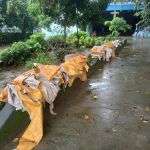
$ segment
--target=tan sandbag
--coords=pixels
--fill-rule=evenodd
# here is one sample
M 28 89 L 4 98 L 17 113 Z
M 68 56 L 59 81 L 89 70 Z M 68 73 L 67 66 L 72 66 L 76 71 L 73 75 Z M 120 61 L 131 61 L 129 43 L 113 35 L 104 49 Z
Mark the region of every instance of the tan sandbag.
M 59 70 L 60 70 L 60 66 L 52 65 L 47 65 L 37 64 L 39 70 L 39 74 L 40 74 L 44 76 L 49 80 L 50 80 L 55 76 L 56 76 Z
M 109 43 L 104 44 L 107 48 L 112 49 L 112 58 L 115 58 L 116 56 L 115 51 L 117 47 L 114 45 L 113 41 L 111 42 L 107 42 Z
M 18 91 L 19 97 L 21 98 L 24 105 L 24 106 L 29 114 L 31 120 L 30 124 L 20 139 L 19 144 L 17 147 L 18 150 L 30 150 L 34 148 L 40 141 L 43 135 L 43 114 L 42 109 L 44 101 L 45 103 L 44 99 L 43 90 L 41 84 L 38 89 L 34 89 L 23 84 L 25 80 L 22 79 L 24 78 L 20 76 L 20 78 L 15 79 L 15 83 L 23 83 L 20 85 L 15 87 L 19 90 Z M 49 80 L 53 78 L 54 76 L 58 76 L 60 73 L 60 67 L 51 65 L 38 65 L 38 72 L 33 71 L 33 70 L 26 72 L 23 76 L 28 74 L 28 75 L 32 73 L 33 74 L 38 78 L 41 76 L 44 77 L 46 77 L 46 81 L 48 78 Z M 52 106 L 53 106 L 52 102 L 51 105 Z M 42 84 L 42 83 L 43 82 L 39 83 Z M 20 81 L 18 80 L 21 79 Z
M 81 71 L 86 70 L 87 73 L 89 69 L 89 68 L 87 64 L 87 56 L 83 54 L 77 54 L 79 53 L 70 55 L 70 57 L 64 61 L 66 62 L 64 63 L 70 62 L 68 63 L 72 63 L 72 65 L 76 65 L 77 69 Z
M 61 63 L 61 65 L 67 73 L 69 77 L 69 86 L 72 86 L 73 83 L 76 78 L 78 78 L 82 81 L 86 81 L 87 80 L 87 76 L 86 73 L 87 73 L 89 68 L 87 64 L 87 57 L 85 55 L 81 54 L 76 54 L 78 55 L 73 55 L 67 59 L 66 60 L 62 65 Z
M 0 102 L 7 102 L 8 92 L 7 93 L 7 88 L 6 87 L 0 91 Z
M 104 45 L 109 48 L 116 49 L 115 44 L 114 46 L 113 41 L 111 41 L 104 44 Z
M 36 76 L 34 69 L 32 69 L 20 75 L 15 79 L 14 79 L 12 83 L 14 84 L 17 91 L 19 97 L 22 101 L 22 103 L 24 106 L 30 117 L 31 121 L 28 127 L 22 136 L 19 141 L 19 145 L 17 147 L 18 150 L 30 150 L 34 148 L 40 141 L 43 135 L 43 111 L 42 109 L 44 101 L 43 97 L 43 93 L 42 93 L 40 88 L 34 89 L 25 85 L 24 82 L 27 77 L 31 75 L 35 75 Z M 42 74 L 46 74 L 49 79 L 52 78 L 56 70 L 56 67 L 50 66 L 51 67 L 45 66 L 43 70 L 40 65 L 40 69 L 43 71 Z M 6 88 L 1 92 L 0 97 L 0 99 L 4 100 L 7 99 L 8 93 Z M 49 74 L 46 72 L 50 71 L 50 73 Z
M 33 75 L 37 81 L 39 77 L 42 76 L 46 77 L 46 79 L 50 80 L 54 78 L 54 76 L 56 77 L 60 77 L 61 81 L 61 85 L 65 83 L 64 79 L 64 72 L 68 74 L 73 80 L 78 77 L 82 80 L 86 80 L 86 72 L 88 71 L 88 67 L 86 63 L 87 59 L 82 56 L 78 56 L 59 66 L 49 65 L 38 65 L 38 68 L 33 69 L 26 72 L 22 74 L 15 79 L 13 80 L 12 84 L 14 85 L 18 95 L 21 100 L 23 105 L 28 113 L 30 117 L 31 121 L 29 125 L 24 133 L 20 139 L 17 148 L 17 150 L 31 150 L 36 146 L 37 146 L 41 139 L 42 139 L 43 133 L 43 109 L 44 97 L 41 84 L 38 88 L 32 88 L 32 86 L 27 85 L 25 81 L 30 77 Z M 8 93 L 6 89 L 2 90 L 2 91 L 0 95 L 0 99 L 3 101 L 8 98 Z M 39 83 L 42 84 L 42 82 Z
M 38 76 L 38 74 L 40 74 L 44 76 L 49 80 L 51 80 L 58 72 L 60 68 L 59 66 L 53 65 L 49 65 L 35 64 L 37 65 L 35 69 L 32 69 L 20 75 L 16 78 L 12 81 L 14 82 L 12 83 L 21 85 L 24 80 L 30 75 L 33 75 Z
M 80 53 L 75 53 L 71 54 L 65 55 L 64 61 L 67 62 L 65 61 L 69 61 L 73 59 L 73 58 L 77 58 L 78 56 L 81 57 L 82 57 L 86 59 L 86 56 L 84 54 Z
M 29 125 L 26 130 L 22 136 L 19 141 L 19 143 L 17 147 L 17 150 L 31 150 L 36 146 L 37 146 L 41 139 L 42 139 L 43 133 L 43 106 L 42 102 L 35 102 L 26 95 L 23 95 L 23 94 L 19 92 L 19 96 L 20 96 L 27 111 L 30 117 L 31 121 Z
M 118 45 L 119 44 L 117 40 L 116 40 L 114 41 L 113 41 L 106 43 L 101 46 L 94 46 L 91 50 L 92 54 L 91 52 L 91 56 L 94 58 L 98 58 L 99 60 L 103 59 L 101 60 L 109 62 L 111 58 L 115 58 L 116 57 L 115 52 Z
M 100 61 L 101 59 L 105 60 L 105 54 L 106 56 L 105 47 L 103 46 L 94 46 L 91 50 L 92 53 L 91 54 L 92 58 L 98 58 Z
M 25 72 L 22 74 L 21 74 L 15 78 L 12 82 L 13 84 L 18 85 L 22 85 L 23 81 L 30 75 L 34 75 L 35 73 L 33 68 L 32 70 L 30 70 L 26 72 Z
M 113 50 L 112 57 L 113 58 L 117 57 L 116 56 L 115 52 L 117 48 L 121 45 L 121 41 L 119 40 L 113 40 L 115 41 L 111 41 L 105 44 L 104 45 L 108 48 L 112 49 Z
M 15 85 L 15 87 L 17 91 L 19 97 L 22 101 L 22 103 L 27 111 L 30 117 L 31 121 L 28 127 L 22 137 L 20 138 L 19 143 L 17 147 L 17 150 L 32 150 L 40 141 L 43 135 L 43 111 L 42 96 L 41 92 L 38 90 L 33 90 L 32 92 L 28 89 L 27 91 L 24 86 L 25 85 L 19 86 L 21 85 Z M 0 101 L 2 101 L 7 102 L 8 94 L 7 87 L 3 89 L 0 94 Z M 30 91 L 30 94 L 28 93 L 29 94 L 26 93 Z

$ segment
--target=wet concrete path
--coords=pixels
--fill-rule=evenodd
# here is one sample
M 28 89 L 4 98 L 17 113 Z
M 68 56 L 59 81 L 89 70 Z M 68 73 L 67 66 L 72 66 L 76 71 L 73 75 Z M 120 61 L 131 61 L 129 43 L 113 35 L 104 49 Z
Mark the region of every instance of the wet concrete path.
M 132 41 L 130 47 L 123 49 L 118 58 L 111 63 L 98 68 L 90 75 L 89 80 L 85 83 L 77 83 L 71 89 L 66 92 L 65 97 L 59 96 L 57 99 L 55 110 L 58 114 L 57 116 L 50 116 L 47 112 L 45 119 L 45 133 L 42 141 L 37 148 L 37 150 L 149 150 L 150 148 L 150 45 L 150 41 L 144 41 L 143 45 L 140 41 Z M 15 145 L 11 143 L 7 145 L 4 149 L 9 150 Z

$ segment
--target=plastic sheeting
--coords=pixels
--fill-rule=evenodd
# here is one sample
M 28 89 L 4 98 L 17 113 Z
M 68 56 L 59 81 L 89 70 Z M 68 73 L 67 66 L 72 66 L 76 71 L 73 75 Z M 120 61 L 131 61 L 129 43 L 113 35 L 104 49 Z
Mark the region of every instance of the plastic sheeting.
M 21 88 L 18 89 L 23 89 L 24 94 L 23 92 L 22 94 L 22 90 L 18 91 L 19 97 L 22 99 L 24 106 L 29 114 L 31 121 L 31 122 L 25 132 L 22 136 L 19 141 L 19 145 L 17 146 L 17 150 L 30 150 L 34 148 L 40 141 L 42 139 L 43 133 L 43 103 L 44 103 L 46 99 L 46 95 L 43 91 L 42 86 L 46 86 L 42 84 L 43 80 L 41 82 L 41 76 L 47 78 L 45 79 L 48 83 L 50 79 L 51 81 L 58 72 L 59 74 L 59 67 L 55 66 L 45 65 L 37 65 L 34 72 L 32 69 L 31 71 L 24 74 L 23 75 L 23 76 L 31 73 L 35 75 L 35 79 L 36 81 L 36 77 L 39 82 L 40 80 L 40 84 L 38 88 L 32 88 L 28 85 L 21 85 Z M 16 83 L 20 83 L 21 80 L 20 81 L 16 79 L 15 82 Z M 23 79 L 24 78 L 20 76 L 18 79 Z M 24 84 L 24 80 L 22 80 L 23 82 Z M 56 94 L 55 97 L 57 96 Z
M 20 110 L 25 108 L 24 107 L 20 98 L 18 95 L 14 85 L 13 84 L 9 84 L 7 85 L 8 99 L 8 103 L 16 108 L 16 110 Z

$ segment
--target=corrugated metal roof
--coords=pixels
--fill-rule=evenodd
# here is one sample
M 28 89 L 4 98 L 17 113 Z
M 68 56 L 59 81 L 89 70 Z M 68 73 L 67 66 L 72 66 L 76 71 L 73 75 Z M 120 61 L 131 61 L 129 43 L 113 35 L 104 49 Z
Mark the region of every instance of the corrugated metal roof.
M 107 8 L 106 11 L 111 11 L 109 12 L 114 11 L 132 11 L 136 10 L 136 6 L 135 3 L 131 2 L 120 2 L 116 3 L 110 3 Z

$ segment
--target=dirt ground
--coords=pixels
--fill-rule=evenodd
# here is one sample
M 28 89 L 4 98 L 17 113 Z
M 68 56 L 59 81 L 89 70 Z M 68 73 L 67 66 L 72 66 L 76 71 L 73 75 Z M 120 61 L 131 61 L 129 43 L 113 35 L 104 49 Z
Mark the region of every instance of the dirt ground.
M 47 111 L 45 114 L 45 133 L 43 139 L 36 149 L 39 150 L 150 150 L 150 44 L 150 40 L 139 41 L 131 40 L 131 44 L 126 48 L 121 51 L 119 57 L 109 64 L 96 68 L 91 74 L 87 82 L 83 83 L 77 82 L 71 89 L 66 92 L 64 96 L 58 96 L 55 106 L 55 111 L 59 114 L 56 116 L 51 116 Z M 17 144 L 11 141 L 3 147 L 3 150 L 12 150 Z

